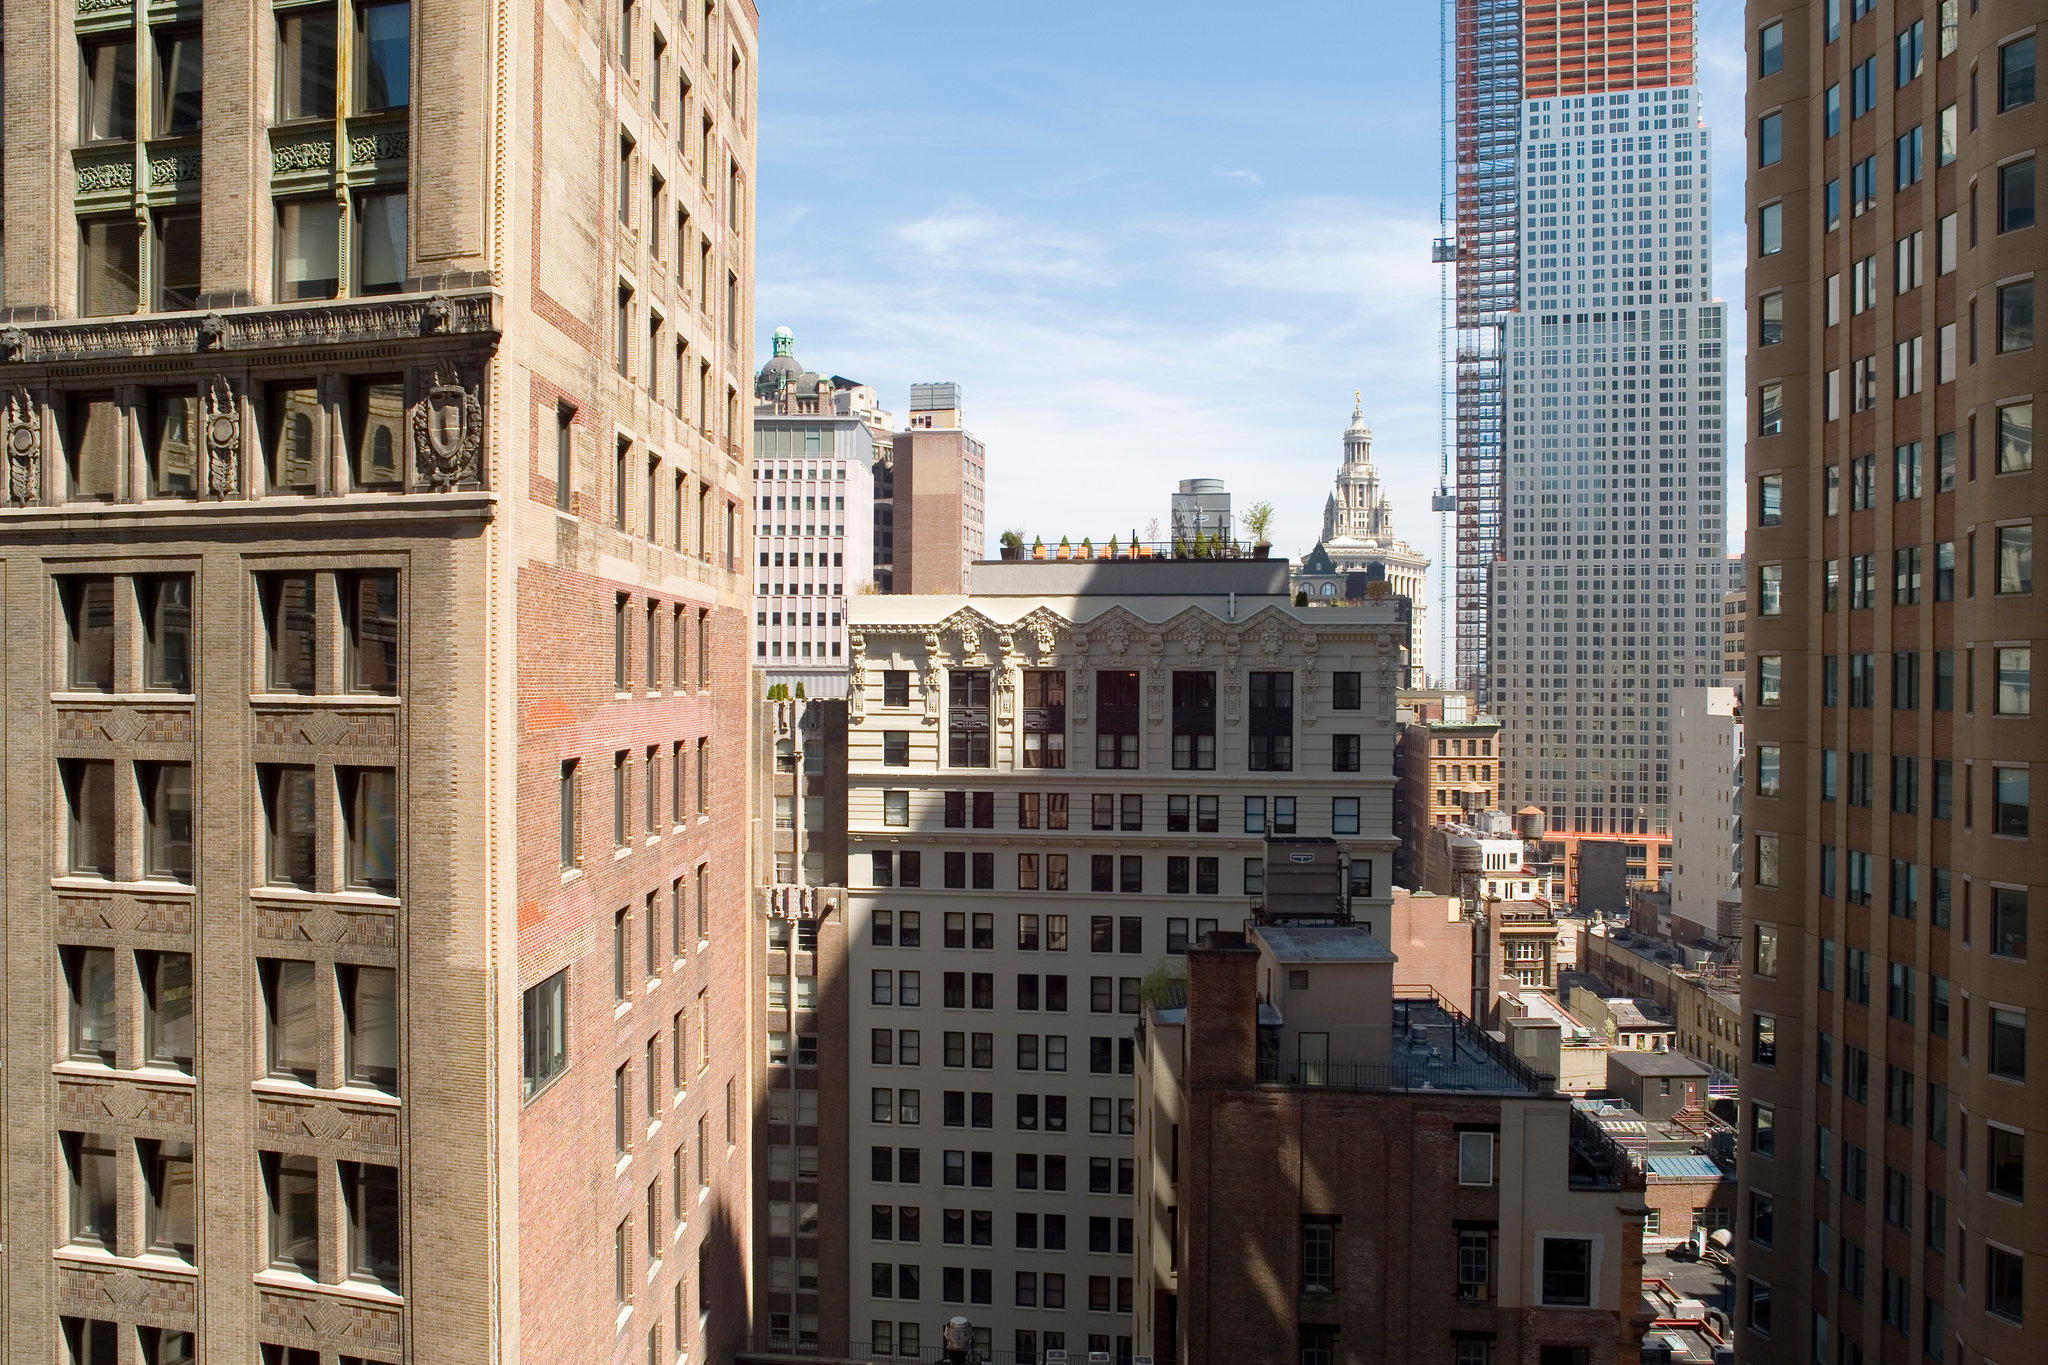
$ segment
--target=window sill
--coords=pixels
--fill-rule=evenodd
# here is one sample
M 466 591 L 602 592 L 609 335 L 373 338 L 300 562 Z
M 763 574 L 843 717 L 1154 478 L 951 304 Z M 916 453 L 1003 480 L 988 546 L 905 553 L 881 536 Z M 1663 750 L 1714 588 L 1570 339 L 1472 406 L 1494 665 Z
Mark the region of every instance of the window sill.
M 258 692 L 250 695 L 251 705 L 271 707 L 291 707 L 314 708 L 342 705 L 398 709 L 401 699 L 396 695 L 350 692 L 306 694 L 302 693 L 270 693 Z
M 251 888 L 249 895 L 253 898 L 309 905 L 326 905 L 375 912 L 396 910 L 403 904 L 400 897 L 362 889 L 347 889 L 331 891 L 311 890 L 294 886 L 259 885 Z
M 60 689 L 49 694 L 53 703 L 73 705 L 117 704 L 190 705 L 197 701 L 194 693 L 168 690 L 125 692 L 114 692 L 94 690 Z
M 100 1079 L 125 1079 L 134 1077 L 134 1072 L 121 1070 L 108 1063 L 92 1061 L 81 1058 L 68 1058 L 52 1064 L 51 1071 L 52 1075 Z
M 82 874 L 68 873 L 52 878 L 50 887 L 57 891 L 125 892 L 133 894 L 162 895 L 189 897 L 196 895 L 195 887 L 188 883 L 159 880 L 120 881 L 112 878 L 100 878 Z
M 358 1300 L 375 1307 L 395 1307 L 404 1305 L 403 1295 L 377 1284 L 356 1280 L 327 1283 L 301 1272 L 272 1267 L 256 1272 L 251 1281 L 258 1287 L 300 1292 L 311 1291 Z

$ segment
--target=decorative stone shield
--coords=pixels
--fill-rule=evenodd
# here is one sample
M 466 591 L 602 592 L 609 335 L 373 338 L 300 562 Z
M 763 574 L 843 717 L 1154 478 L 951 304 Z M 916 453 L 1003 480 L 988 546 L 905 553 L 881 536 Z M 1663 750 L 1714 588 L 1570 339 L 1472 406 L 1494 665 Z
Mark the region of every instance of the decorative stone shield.
M 24 388 L 17 388 L 7 394 L 4 409 L 0 409 L 0 446 L 4 446 L 7 471 L 7 499 L 10 505 L 31 505 L 41 501 L 41 435 L 38 412 L 32 395 Z
M 479 481 L 482 411 L 477 385 L 466 385 L 458 367 L 445 371 L 435 371 L 414 408 L 412 426 L 417 471 L 421 481 L 440 492 Z
M 232 384 L 224 375 L 216 374 L 208 384 L 203 403 L 203 421 L 208 460 L 208 490 L 216 497 L 232 497 L 239 489 L 239 420 L 238 407 Z

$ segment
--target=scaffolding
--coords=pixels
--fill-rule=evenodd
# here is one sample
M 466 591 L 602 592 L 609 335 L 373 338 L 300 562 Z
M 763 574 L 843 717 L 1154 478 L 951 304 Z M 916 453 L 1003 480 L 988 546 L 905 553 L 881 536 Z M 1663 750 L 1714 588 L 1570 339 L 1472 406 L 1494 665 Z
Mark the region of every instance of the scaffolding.
M 1519 208 L 1518 153 L 1520 136 L 1522 0 L 1445 0 L 1444 17 L 1452 42 L 1448 98 L 1455 114 L 1448 129 L 1455 197 L 1455 289 L 1453 309 L 1454 443 L 1456 482 L 1456 679 L 1484 704 L 1488 700 L 1487 649 L 1492 568 L 1500 555 L 1504 468 L 1504 323 L 1519 299 Z

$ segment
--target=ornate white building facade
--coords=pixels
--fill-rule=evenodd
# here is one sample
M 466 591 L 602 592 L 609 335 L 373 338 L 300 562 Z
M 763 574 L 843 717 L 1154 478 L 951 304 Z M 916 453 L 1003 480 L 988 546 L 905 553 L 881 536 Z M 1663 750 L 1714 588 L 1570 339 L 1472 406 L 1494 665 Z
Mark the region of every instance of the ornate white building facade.
M 1391 912 L 1394 708 L 1405 640 L 1385 604 L 1294 608 L 1280 561 L 1125 561 L 976 564 L 972 595 L 867 595 L 850 600 L 846 943 L 847 1151 L 846 1207 L 820 1211 L 854 1229 L 846 1297 L 853 1340 L 917 1344 L 934 1308 L 968 1313 L 989 1349 L 1033 1361 L 1054 1350 L 1130 1360 L 1138 1326 L 1131 1251 L 1135 1162 L 1133 1044 L 1145 977 L 1212 929 L 1238 929 L 1263 890 L 1268 836 L 1332 840 L 1343 853 L 1345 903 L 1358 923 L 1384 934 Z
M 1410 659 L 1417 678 L 1428 663 L 1425 584 L 1430 559 L 1394 534 L 1391 499 L 1385 491 L 1372 456 L 1372 434 L 1363 417 L 1362 400 L 1355 400 L 1353 416 L 1343 438 L 1344 456 L 1333 490 L 1325 505 L 1321 540 L 1302 560 L 1295 574 L 1294 589 L 1306 593 L 1312 603 L 1340 602 L 1359 595 L 1352 575 L 1380 576 L 1389 583 L 1391 594 L 1408 599 L 1410 615 Z

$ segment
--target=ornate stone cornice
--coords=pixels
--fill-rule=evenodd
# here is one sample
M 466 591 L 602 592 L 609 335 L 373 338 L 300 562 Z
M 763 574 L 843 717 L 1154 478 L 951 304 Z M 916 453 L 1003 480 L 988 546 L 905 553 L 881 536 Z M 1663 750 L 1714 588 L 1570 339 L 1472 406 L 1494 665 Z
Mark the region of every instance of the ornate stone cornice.
M 412 339 L 429 336 L 494 338 L 500 330 L 497 295 L 481 292 L 256 308 L 213 313 L 21 324 L 10 330 L 11 351 L 0 347 L 7 363 L 28 364 L 220 352 L 239 352 Z

